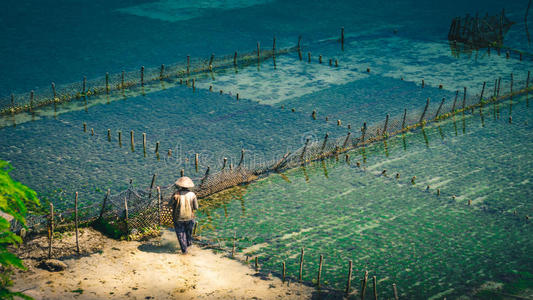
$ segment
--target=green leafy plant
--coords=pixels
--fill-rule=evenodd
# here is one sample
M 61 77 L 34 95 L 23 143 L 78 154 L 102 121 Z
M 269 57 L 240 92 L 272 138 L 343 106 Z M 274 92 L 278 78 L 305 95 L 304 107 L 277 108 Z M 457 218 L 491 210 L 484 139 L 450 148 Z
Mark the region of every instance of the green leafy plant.
M 27 213 L 27 207 L 39 207 L 39 202 L 36 192 L 19 182 L 13 180 L 8 173 L 13 169 L 8 162 L 0 160 L 0 211 L 2 214 L 0 216 L 0 299 L 14 299 L 16 296 L 24 299 L 33 299 L 19 292 L 13 292 L 8 289 L 13 285 L 11 280 L 12 268 L 26 269 L 19 258 L 8 250 L 8 246 L 21 244 L 22 240 L 18 235 L 11 231 L 9 222 L 7 218 L 10 216 L 25 227 L 26 227 L 25 217 Z

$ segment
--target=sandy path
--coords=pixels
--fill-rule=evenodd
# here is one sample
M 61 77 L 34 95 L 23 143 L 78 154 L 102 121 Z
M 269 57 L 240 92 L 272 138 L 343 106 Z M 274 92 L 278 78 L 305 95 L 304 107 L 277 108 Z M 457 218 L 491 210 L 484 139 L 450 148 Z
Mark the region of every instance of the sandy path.
M 68 267 L 64 272 L 49 272 L 35 267 L 37 261 L 29 258 L 25 260 L 30 270 L 16 273 L 14 290 L 21 290 L 36 299 L 188 299 L 196 298 L 201 299 L 294 299 L 311 298 L 312 288 L 292 283 L 289 288 L 277 278 L 260 279 L 254 271 L 241 263 L 224 257 L 209 250 L 193 246 L 188 256 L 177 254 L 177 245 L 174 233 L 166 230 L 162 237 L 148 242 L 128 242 L 109 239 L 90 229 L 85 229 L 85 236 L 100 236 L 102 240 L 100 251 L 84 257 L 64 259 Z

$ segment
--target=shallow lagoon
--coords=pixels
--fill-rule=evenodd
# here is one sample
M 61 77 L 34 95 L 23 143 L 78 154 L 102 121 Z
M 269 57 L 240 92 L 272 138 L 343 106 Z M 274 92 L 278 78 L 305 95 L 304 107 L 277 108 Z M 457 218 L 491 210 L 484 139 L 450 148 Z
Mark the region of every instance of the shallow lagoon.
M 533 192 L 529 183 L 532 177 L 531 136 L 531 110 L 523 99 L 512 108 L 513 124 L 508 123 L 509 103 L 499 105 L 499 120 L 491 114 L 491 107 L 486 108 L 483 123 L 479 114 L 461 116 L 426 127 L 424 131 L 396 137 L 384 143 L 366 147 L 364 154 L 359 150 L 350 152 L 350 164 L 332 159 L 285 172 L 284 176 L 274 175 L 235 192 L 233 196 L 225 195 L 224 204 L 211 210 L 208 203 L 200 219 L 201 234 L 220 244 L 231 248 L 233 233 L 237 233 L 238 249 L 251 256 L 258 256 L 262 269 L 279 274 L 282 260 L 286 262 L 290 276 L 297 279 L 300 247 L 306 248 L 304 280 L 310 282 L 315 278 L 320 253 L 326 258 L 322 277 L 330 286 L 342 290 L 345 286 L 348 260 L 354 261 L 354 283 L 367 270 L 378 278 L 378 287 L 382 294 L 392 296 L 392 283 L 396 283 L 403 297 L 428 298 L 441 292 L 440 297 L 455 297 L 466 294 L 487 281 L 506 282 L 522 271 L 531 272 L 531 222 L 526 222 L 525 216 L 533 213 L 529 197 Z M 416 176 L 415 185 L 411 184 L 411 176 Z M 356 167 L 356 161 L 363 163 L 361 168 Z M 387 176 L 380 175 L 385 168 Z

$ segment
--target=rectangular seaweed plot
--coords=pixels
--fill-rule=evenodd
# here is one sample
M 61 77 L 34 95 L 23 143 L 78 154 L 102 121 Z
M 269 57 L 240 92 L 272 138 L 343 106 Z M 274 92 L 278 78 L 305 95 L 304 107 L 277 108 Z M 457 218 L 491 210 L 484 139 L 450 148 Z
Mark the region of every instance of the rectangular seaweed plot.
M 1 129 L 0 135 L 3 142 L 0 146 L 0 153 L 3 159 L 9 160 L 15 168 L 13 176 L 43 194 L 51 194 L 54 189 L 62 189 L 61 195 L 51 195 L 54 201 L 70 203 L 70 196 L 76 191 L 80 191 L 80 200 L 90 202 L 101 201 L 108 187 L 114 193 L 126 187 L 130 178 L 137 187 L 148 188 L 153 174 L 158 174 L 156 185 L 169 185 L 180 175 L 180 169 L 184 169 L 186 174 L 198 180 L 209 165 L 214 172 L 222 168 L 224 157 L 228 158 L 226 168 L 238 165 L 242 149 L 245 149 L 245 166 L 266 164 L 303 145 L 302 136 L 305 131 L 314 129 L 315 124 L 309 116 L 287 110 L 282 110 L 244 100 L 237 101 L 233 97 L 181 87 L 171 89 L 96 106 L 84 111 L 74 111 L 60 115 L 55 119 L 44 119 Z M 194 165 L 195 153 L 199 154 L 198 171 Z M 146 133 L 146 152 L 144 151 L 142 133 Z M 132 151 L 130 136 L 133 130 L 134 146 Z M 331 132 L 341 131 L 333 125 Z M 159 141 L 158 155 L 154 152 Z M 121 144 L 117 138 L 121 131 Z M 86 123 L 86 133 L 82 130 Z
M 499 119 L 488 114 L 487 106 L 483 120 L 477 115 L 456 116 L 456 122 L 448 121 L 405 136 L 396 138 L 350 153 L 350 164 L 332 159 L 285 172 L 282 176 L 274 175 L 247 187 L 236 190 L 233 195 L 222 195 L 223 201 L 212 207 L 205 200 L 200 218 L 200 234 L 230 248 L 235 231 L 239 252 L 258 257 L 262 268 L 279 274 L 283 260 L 287 263 L 288 277 L 298 278 L 300 248 L 305 247 L 304 280 L 311 282 L 316 276 L 320 254 L 324 254 L 323 283 L 339 290 L 345 289 L 348 259 L 354 262 L 353 288 L 357 289 L 365 269 L 378 278 L 378 290 L 383 297 L 392 297 L 392 283 L 396 283 L 401 297 L 425 299 L 435 295 L 454 297 L 467 294 L 487 281 L 501 282 L 518 272 L 531 270 L 532 223 L 524 218 L 533 212 L 527 196 L 533 192 L 526 184 L 531 177 L 531 163 L 533 159 L 527 150 L 531 147 L 531 117 L 524 98 L 513 106 L 513 124 L 509 123 L 501 104 Z M 469 206 L 466 199 L 479 199 Z M 508 212 L 516 208 L 517 215 Z M 481 202 L 480 196 L 488 197 Z

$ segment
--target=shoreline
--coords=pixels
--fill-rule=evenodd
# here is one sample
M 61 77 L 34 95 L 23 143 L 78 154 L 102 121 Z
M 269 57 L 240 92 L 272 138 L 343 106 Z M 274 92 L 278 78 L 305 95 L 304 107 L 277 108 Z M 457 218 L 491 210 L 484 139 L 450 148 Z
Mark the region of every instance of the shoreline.
M 68 266 L 64 271 L 52 272 L 36 267 L 40 260 L 46 257 L 48 239 L 44 236 L 38 236 L 26 242 L 16 251 L 29 269 L 25 271 L 14 271 L 12 291 L 20 291 L 36 299 L 228 299 L 307 299 L 312 298 L 315 291 L 312 287 L 297 283 L 284 284 L 276 277 L 259 273 L 237 260 L 231 259 L 194 244 L 187 255 L 181 255 L 174 232 L 169 230 L 162 230 L 162 236 L 145 241 L 119 241 L 108 238 L 91 228 L 80 229 L 80 255 L 75 255 L 75 236 L 70 232 L 66 232 L 56 241 L 53 258 L 58 258 Z

